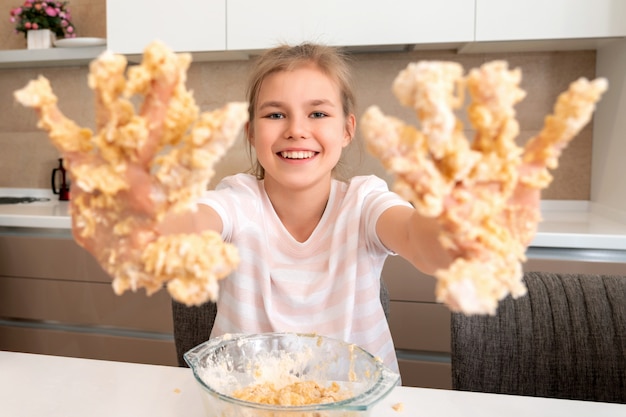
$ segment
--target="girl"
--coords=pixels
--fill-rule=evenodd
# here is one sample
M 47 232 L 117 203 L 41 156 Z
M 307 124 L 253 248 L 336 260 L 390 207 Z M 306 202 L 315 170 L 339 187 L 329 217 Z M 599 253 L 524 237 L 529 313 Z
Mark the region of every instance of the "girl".
M 333 178 L 333 171 L 340 159 L 343 150 L 353 140 L 356 128 L 354 95 L 351 88 L 347 63 L 336 49 L 318 45 L 304 44 L 294 47 L 282 46 L 269 51 L 258 59 L 248 87 L 249 121 L 246 131 L 248 140 L 257 157 L 256 175 L 240 174 L 224 179 L 214 191 L 209 191 L 199 202 L 198 222 L 221 232 L 223 239 L 236 245 L 241 257 L 241 263 L 232 275 L 221 281 L 216 320 L 211 337 L 227 333 L 255 333 L 277 331 L 313 332 L 356 343 L 381 359 L 392 369 L 399 370 L 390 331 L 379 297 L 381 269 L 387 256 L 396 252 L 428 275 L 449 265 L 452 256 L 438 243 L 439 228 L 435 221 L 422 217 L 405 201 L 390 191 L 384 181 L 374 176 L 358 176 L 344 183 Z M 180 230 L 181 224 L 172 223 L 167 226 L 173 232 Z
M 456 255 L 444 250 L 438 241 L 439 227 L 435 220 L 422 217 L 411 205 L 389 190 L 385 182 L 374 176 L 359 176 L 343 183 L 332 175 L 343 150 L 354 138 L 356 126 L 354 95 L 351 88 L 347 63 L 336 49 L 319 45 L 304 44 L 294 47 L 282 46 L 268 51 L 257 60 L 248 89 L 249 121 L 246 127 L 247 138 L 256 155 L 256 175 L 240 174 L 226 178 L 212 191 L 208 191 L 198 202 L 198 211 L 167 217 L 160 227 L 162 233 L 198 232 L 209 229 L 219 232 L 224 240 L 238 247 L 241 261 L 236 271 L 221 282 L 216 321 L 211 336 L 227 333 L 256 333 L 278 331 L 312 332 L 356 343 L 383 360 L 392 370 L 399 371 L 390 331 L 380 300 L 380 273 L 387 255 L 399 254 L 428 275 L 448 266 Z M 147 184 L 147 179 L 134 179 L 135 188 L 121 197 L 133 199 L 135 195 L 147 195 L 139 189 Z M 538 205 L 539 192 L 530 191 L 522 195 L 529 205 Z M 134 169 L 131 165 L 128 170 L 130 178 Z
M 388 191 L 385 182 L 375 177 L 357 177 L 346 183 L 333 179 L 333 172 L 345 147 L 353 140 L 356 126 L 353 94 L 350 85 L 347 66 L 334 49 L 312 45 L 303 45 L 293 48 L 281 47 L 268 52 L 259 59 L 248 91 L 249 109 L 248 139 L 256 154 L 258 162 L 256 176 L 240 174 L 223 181 L 216 191 L 210 192 L 199 202 L 207 217 L 215 218 L 217 230 L 221 230 L 224 239 L 235 244 L 240 252 L 241 262 L 235 273 L 221 283 L 218 312 L 211 336 L 235 332 L 254 333 L 276 331 L 314 332 L 355 343 L 382 359 L 393 369 L 398 370 L 391 334 L 380 301 L 380 273 L 387 255 L 394 250 L 414 260 L 426 271 L 445 262 L 445 253 L 428 253 L 413 246 L 406 228 L 413 211 L 407 203 Z M 425 248 L 433 245 L 424 239 Z

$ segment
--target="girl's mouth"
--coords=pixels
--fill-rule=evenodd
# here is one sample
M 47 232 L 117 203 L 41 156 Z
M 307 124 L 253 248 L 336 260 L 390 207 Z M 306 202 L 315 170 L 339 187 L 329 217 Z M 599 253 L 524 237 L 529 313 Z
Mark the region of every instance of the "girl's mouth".
M 302 160 L 311 158 L 317 154 L 317 152 L 311 151 L 283 151 L 279 152 L 280 157 L 287 159 Z

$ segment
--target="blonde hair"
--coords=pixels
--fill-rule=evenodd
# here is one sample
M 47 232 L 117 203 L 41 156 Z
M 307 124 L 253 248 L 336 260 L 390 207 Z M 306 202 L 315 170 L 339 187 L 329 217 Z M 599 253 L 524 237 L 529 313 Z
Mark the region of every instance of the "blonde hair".
M 282 45 L 268 50 L 258 57 L 250 75 L 246 94 L 249 105 L 248 109 L 250 125 L 248 135 L 250 135 L 255 115 L 255 109 L 258 99 L 258 95 L 262 84 L 266 77 L 277 72 L 293 70 L 308 64 L 313 64 L 327 76 L 336 82 L 340 92 L 344 116 L 347 118 L 350 114 L 354 114 L 356 106 L 351 77 L 347 56 L 343 52 L 336 48 L 324 45 L 309 43 L 303 43 L 295 46 Z M 260 179 L 264 179 L 264 169 L 256 159 L 253 163 L 252 172 Z M 252 145 L 248 139 L 248 147 L 249 153 L 252 159 Z

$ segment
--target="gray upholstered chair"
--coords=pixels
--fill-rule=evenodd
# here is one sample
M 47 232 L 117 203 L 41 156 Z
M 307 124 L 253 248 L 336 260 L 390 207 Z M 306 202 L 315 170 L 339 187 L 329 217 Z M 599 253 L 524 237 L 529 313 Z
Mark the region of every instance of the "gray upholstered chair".
M 174 335 L 178 365 L 185 368 L 187 365 L 183 358 L 183 354 L 187 351 L 209 339 L 217 312 L 216 304 L 209 302 L 199 307 L 188 307 L 178 302 L 172 301 L 172 309 L 174 329 Z M 386 284 L 381 280 L 380 298 L 386 317 L 389 318 L 390 303 L 390 299 Z
M 178 366 L 185 367 L 189 366 L 184 362 L 183 354 L 194 347 L 209 339 L 210 334 L 214 323 L 217 312 L 217 307 L 215 303 L 208 302 L 198 307 L 188 307 L 181 303 L 172 300 L 172 310 L 174 329 L 174 336 Z
M 528 272 L 524 277 L 529 294 L 516 300 L 509 298 L 502 301 L 495 316 L 468 316 L 453 314 L 451 322 L 452 389 L 596 401 L 626 403 L 626 276 L 613 276 L 562 274 Z

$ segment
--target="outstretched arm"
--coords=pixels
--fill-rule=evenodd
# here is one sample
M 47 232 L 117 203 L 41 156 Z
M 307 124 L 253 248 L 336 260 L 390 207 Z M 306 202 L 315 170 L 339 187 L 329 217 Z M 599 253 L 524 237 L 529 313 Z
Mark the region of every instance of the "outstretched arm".
M 387 210 L 380 218 L 377 229 L 384 244 L 410 261 L 418 268 L 437 277 L 437 299 L 456 311 L 468 313 L 494 313 L 500 300 L 510 293 L 515 297 L 525 294 L 521 264 L 540 220 L 540 191 L 552 181 L 548 169 L 556 169 L 560 152 L 590 120 L 596 103 L 607 88 L 606 80 L 577 80 L 559 97 L 552 114 L 547 117 L 544 129 L 522 149 L 514 143 L 519 130 L 513 106 L 526 95 L 519 87 L 520 70 L 509 70 L 504 61 L 494 61 L 472 71 L 465 77 L 459 64 L 446 62 L 424 62 L 409 65 L 394 82 L 394 92 L 403 104 L 414 108 L 421 125 L 421 131 L 385 115 L 376 107 L 369 108 L 363 117 L 362 126 L 369 148 L 396 177 L 394 189 L 414 204 L 415 210 L 400 207 Z M 471 143 L 465 138 L 461 124 L 453 112 L 461 106 L 466 88 L 472 99 L 467 113 L 477 134 Z
M 96 257 L 102 267 L 114 278 L 113 286 L 116 293 L 143 288 L 150 294 L 166 285 L 171 295 L 181 303 L 198 305 L 217 297 L 217 280 L 226 276 L 238 263 L 237 249 L 221 240 L 221 220 L 211 208 L 196 205 L 195 201 L 205 189 L 213 174 L 213 167 L 234 141 L 247 119 L 247 103 L 230 103 L 220 109 L 200 114 L 191 94 L 185 87 L 186 73 L 191 56 L 174 54 L 163 45 L 155 42 L 147 47 L 141 64 L 127 69 L 125 57 L 106 52 L 90 65 L 89 84 L 96 96 L 96 134 L 81 128 L 61 114 L 56 105 L 57 100 L 45 77 L 34 81 L 15 93 L 16 99 L 26 106 L 34 108 L 39 114 L 39 126 L 48 132 L 53 143 L 62 154 L 73 181 L 71 210 L 74 239 Z M 140 112 L 136 113 L 130 98 L 135 95 L 143 96 Z

